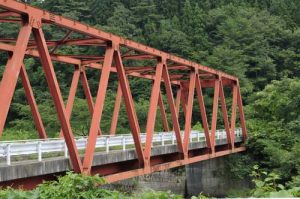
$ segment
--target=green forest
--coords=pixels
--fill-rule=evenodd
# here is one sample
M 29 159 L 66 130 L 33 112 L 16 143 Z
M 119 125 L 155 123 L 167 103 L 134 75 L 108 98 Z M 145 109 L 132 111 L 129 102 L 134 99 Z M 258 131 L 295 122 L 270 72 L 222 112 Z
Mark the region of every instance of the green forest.
M 300 196 L 300 60 L 300 0 L 180 0 L 37 0 L 25 1 L 30 4 L 57 14 L 65 16 L 150 46 L 228 73 L 238 77 L 240 82 L 249 136 L 246 153 L 229 158 L 228 168 L 234 177 L 240 179 L 251 176 L 255 188 L 243 196 L 269 197 L 276 193 L 283 197 L 288 196 Z M 60 130 L 54 107 L 39 60 L 26 56 L 25 63 L 46 130 L 50 137 L 57 137 Z M 10 110 L 2 140 L 38 138 L 21 83 L 19 81 L 14 97 L 12 106 Z M 130 84 L 141 129 L 145 129 L 151 85 L 144 80 L 131 79 Z M 72 127 L 76 135 L 86 135 L 89 129 L 90 117 L 81 87 L 77 93 L 71 120 Z M 116 75 L 110 78 L 108 94 L 106 98 L 104 112 L 101 123 L 101 128 L 104 133 L 108 133 L 114 106 L 115 96 L 117 86 Z M 65 101 L 68 95 L 73 67 L 61 67 L 65 64 L 55 63 L 55 69 L 63 96 Z M 117 133 L 130 133 L 124 104 L 119 117 Z M 92 94 L 96 96 L 100 72 L 87 71 Z M 17 33 L 11 25 L 1 23 L 0 30 L 0 37 L 16 37 Z M 47 39 L 61 39 L 66 32 L 51 30 L 50 26 L 45 28 Z M 73 46 L 69 46 L 56 51 L 63 54 L 80 53 L 82 49 Z M 195 106 L 193 112 L 193 125 L 199 129 L 199 109 Z M 4 52 L 0 52 L 0 78 L 8 56 Z M 157 119 L 156 130 L 163 130 L 161 120 Z M 211 93 L 205 93 L 207 98 Z M 207 109 L 209 117 L 211 111 Z M 91 48 L 90 53 L 96 50 Z

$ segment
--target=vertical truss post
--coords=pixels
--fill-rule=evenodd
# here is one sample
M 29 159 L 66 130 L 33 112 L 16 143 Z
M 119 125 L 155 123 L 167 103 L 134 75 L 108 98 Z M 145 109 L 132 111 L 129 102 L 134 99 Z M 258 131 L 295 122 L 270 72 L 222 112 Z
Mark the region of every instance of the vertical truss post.
M 228 118 L 228 114 L 226 104 L 224 89 L 222 78 L 221 75 L 219 80 L 220 84 L 220 95 L 221 107 L 223 119 L 226 133 L 227 137 L 227 139 L 228 147 L 232 149 L 234 148 L 234 142 L 232 142 L 232 138 L 229 123 Z
M 150 167 L 150 160 L 152 143 L 153 135 L 155 124 L 157 111 L 157 107 L 159 99 L 162 74 L 163 64 L 160 60 L 156 67 L 155 79 L 153 84 L 151 93 L 150 102 L 148 114 L 146 128 L 146 140 L 144 152 L 145 156 L 145 166 Z
M 89 174 L 91 170 L 92 163 L 94 154 L 96 141 L 102 115 L 105 99 L 107 88 L 110 72 L 111 67 L 114 53 L 114 48 L 113 50 L 112 46 L 108 46 L 105 53 L 103 65 L 98 89 L 97 96 L 94 109 L 90 128 L 89 133 L 88 142 L 84 157 L 83 166 L 83 172 L 87 174 Z
M 30 36 L 32 28 L 29 24 L 24 22 L 24 23 L 21 28 L 14 48 L 12 56 L 8 59 L 3 75 L 0 86 L 0 137 L 1 137 L 5 124 L 7 116 L 12 99 L 17 82 L 17 81 L 21 67 L 23 62 L 24 56 Z
M 181 96 L 180 100 L 182 105 L 184 116 L 186 116 L 187 108 L 187 103 L 186 99 L 187 95 L 188 95 L 187 90 L 184 84 L 181 84 Z
M 232 87 L 232 106 L 231 111 L 232 109 L 231 114 L 231 123 L 230 127 L 231 133 L 232 143 L 236 143 L 235 142 L 235 130 L 236 116 L 237 100 L 237 86 L 235 83 Z M 234 144 L 233 145 L 234 148 Z
M 196 80 L 196 90 L 198 102 L 200 109 L 201 116 L 202 120 L 202 123 L 206 139 L 206 143 L 208 148 L 211 150 L 212 148 L 211 138 L 210 135 L 208 122 L 207 118 L 206 109 L 203 96 L 201 84 L 200 78 L 198 74 L 197 73 Z
M 122 91 L 120 83 L 118 83 L 118 86 L 117 91 L 115 104 L 113 113 L 111 125 L 110 130 L 110 135 L 115 135 L 116 133 L 117 124 L 119 115 L 120 107 L 121 107 L 122 95 Z
M 70 123 L 68 119 L 60 90 L 51 59 L 47 46 L 43 32 L 41 28 L 37 29 L 33 29 L 34 36 L 37 46 L 41 61 L 46 77 L 47 82 L 55 105 L 58 116 L 62 129 L 67 146 L 69 151 L 70 157 L 74 171 L 79 173 L 82 172 L 82 165 L 74 139 Z
M 78 66 L 75 66 L 75 70 L 74 71 L 72 80 L 70 88 L 69 95 L 67 100 L 66 109 L 66 115 L 70 122 L 73 107 L 75 98 L 78 85 L 80 74 L 80 70 Z M 59 137 L 63 137 L 63 133 L 61 129 L 59 136 Z
M 213 107 L 212 116 L 211 129 L 211 133 L 212 149 L 212 153 L 216 152 L 215 151 L 215 147 L 216 143 L 215 140 L 215 136 L 217 125 L 218 106 L 219 94 L 219 88 L 220 86 L 219 79 L 215 79 L 214 90 Z
M 240 121 L 242 129 L 243 137 L 244 141 L 246 141 L 247 137 L 247 131 L 245 118 L 243 108 L 243 106 L 241 94 L 239 82 L 237 82 L 237 98 L 239 113 L 240 117 Z
M 24 64 L 22 64 L 20 72 L 20 76 L 25 92 L 26 97 L 31 109 L 33 117 L 34 122 L 36 127 L 39 134 L 39 138 L 44 139 L 48 138 L 41 118 L 36 101 L 35 100 L 31 85 L 30 84 L 30 83 L 26 69 Z
M 164 104 L 162 97 L 161 91 L 159 94 L 158 104 L 159 103 L 160 110 L 163 123 L 164 129 L 165 132 L 169 132 L 170 131 L 169 129 L 168 120 L 167 118 L 165 109 Z
M 192 117 L 193 105 L 194 97 L 195 85 L 196 73 L 195 71 L 191 71 L 189 82 L 188 97 L 186 106 L 185 123 L 184 142 L 184 148 L 185 158 L 188 158 L 188 154 L 190 138 L 191 129 Z
M 180 85 L 179 88 L 177 90 L 176 99 L 175 103 L 177 116 L 179 117 L 180 106 L 181 98 L 182 89 Z
M 87 101 L 88 107 L 90 114 L 91 118 L 93 116 L 94 108 L 94 104 L 90 89 L 86 74 L 84 67 L 81 71 L 80 76 L 81 81 L 84 93 Z M 100 126 L 98 129 L 98 135 L 99 135 L 103 134 L 101 132 Z
M 170 78 L 166 64 L 165 62 L 163 66 L 163 71 L 162 75 L 165 85 L 168 102 L 170 109 L 173 126 L 173 128 L 175 132 L 177 144 L 179 152 L 183 154 L 184 152 L 183 144 L 180 131 L 180 127 L 179 125 L 177 112 L 174 101 L 172 87 L 170 80 Z
M 119 82 L 121 86 L 124 101 L 128 117 L 129 123 L 132 133 L 135 145 L 137 155 L 139 160 L 140 166 L 144 166 L 145 160 L 144 154 L 141 143 L 140 134 L 140 128 L 137 117 L 131 92 L 128 80 L 126 76 L 124 67 L 122 61 L 121 54 L 119 48 L 118 46 L 117 49 L 114 54 L 114 59 L 117 71 Z

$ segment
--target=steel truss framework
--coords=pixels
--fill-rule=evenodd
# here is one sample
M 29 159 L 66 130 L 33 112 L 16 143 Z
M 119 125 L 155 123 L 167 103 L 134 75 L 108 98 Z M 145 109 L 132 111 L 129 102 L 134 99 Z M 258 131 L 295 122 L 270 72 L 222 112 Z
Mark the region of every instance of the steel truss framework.
M 64 137 L 69 151 L 72 166 L 75 172 L 89 174 L 101 173 L 110 182 L 184 165 L 199 161 L 245 150 L 241 143 L 235 144 L 234 132 L 238 110 L 244 141 L 246 140 L 247 134 L 239 82 L 235 77 L 213 69 L 172 55 L 124 38 L 107 33 L 76 21 L 59 16 L 27 5 L 13 0 L 0 0 L 0 23 L 19 23 L 20 30 L 17 38 L 0 38 L 0 50 L 8 52 L 9 56 L 0 85 L 0 136 L 1 136 L 5 123 L 18 78 L 21 78 L 40 138 L 48 138 L 45 130 L 23 62 L 25 56 L 38 57 L 41 63 L 56 110 L 61 127 L 60 135 Z M 116 73 L 119 81 L 110 132 L 113 136 L 116 130 L 119 111 L 122 100 L 124 101 L 129 123 L 134 140 L 138 160 L 103 166 L 92 166 L 96 137 L 101 134 L 100 124 L 110 73 Z M 91 117 L 91 123 L 88 138 L 87 148 L 82 162 L 75 144 L 73 132 L 70 123 L 70 119 L 77 88 L 79 81 L 81 81 Z M 144 147 L 140 141 L 140 128 L 128 80 L 128 76 L 147 79 L 153 81 L 146 130 L 147 137 Z M 174 129 L 179 153 L 163 156 L 151 156 L 152 140 L 158 106 L 160 110 L 165 132 Z M 194 99 L 198 101 L 201 119 L 206 138 L 207 146 L 206 150 L 189 150 L 189 136 L 191 128 L 192 110 Z M 52 61 L 62 62 L 75 66 L 69 96 L 65 106 L 54 69 Z M 66 45 L 89 46 L 95 46 L 102 49 L 105 55 L 64 55 L 55 53 L 58 48 Z M 220 104 L 228 142 L 227 146 L 215 147 L 215 134 L 217 126 L 217 117 Z M 87 67 L 101 71 L 97 95 L 94 103 L 88 83 L 86 72 Z M 212 119 L 209 126 L 202 90 L 206 88 L 214 88 Z M 66 35 L 60 40 L 46 40 L 43 31 L 43 26 L 54 26 L 61 29 L 66 30 Z M 14 184 L 22 184 L 31 187 L 50 176 L 40 176 L 22 180 Z M 152 60 L 153 66 L 124 66 L 125 60 Z M 228 118 L 224 89 L 226 87 L 230 88 L 232 92 L 231 118 Z M 161 91 L 164 86 L 173 126 L 169 128 Z M 181 137 L 178 118 L 180 105 L 183 109 L 185 121 L 184 130 L 184 138 Z M 83 35 L 81 39 L 70 39 L 74 33 Z M 176 98 L 173 97 L 173 90 L 176 90 Z

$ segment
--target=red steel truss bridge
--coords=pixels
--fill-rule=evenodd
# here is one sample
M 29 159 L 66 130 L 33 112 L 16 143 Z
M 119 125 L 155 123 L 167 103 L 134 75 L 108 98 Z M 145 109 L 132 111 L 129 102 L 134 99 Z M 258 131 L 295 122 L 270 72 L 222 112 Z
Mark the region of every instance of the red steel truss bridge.
M 245 151 L 244 143 L 247 137 L 247 133 L 240 89 L 239 80 L 235 77 L 222 72 L 167 53 L 81 23 L 13 0 L 0 0 L 0 24 L 13 23 L 18 25 L 16 38 L 3 38 L 0 34 L 0 50 L 8 53 L 8 59 L 2 77 L 0 87 L 0 138 L 3 131 L 17 82 L 20 77 L 34 120 L 40 139 L 46 141 L 47 136 L 30 83 L 24 62 L 24 57 L 35 57 L 40 61 L 61 127 L 61 136 L 65 144 L 71 169 L 75 172 L 89 175 L 98 174 L 105 177 L 108 183 L 185 165 L 238 152 Z M 100 124 L 109 82 L 109 78 L 112 73 L 117 74 L 118 86 L 114 110 L 111 123 L 110 136 L 113 137 L 116 131 L 120 105 L 124 102 L 131 132 L 132 145 L 134 154 L 131 158 L 120 161 L 108 162 L 98 166 L 95 159 L 97 155 L 95 151 L 97 140 L 104 136 L 101 131 Z M 84 154 L 80 154 L 70 121 L 74 101 L 79 82 L 81 82 L 91 117 L 91 121 L 85 147 Z M 141 132 L 128 78 L 146 78 L 152 86 L 145 132 Z M 64 67 L 74 67 L 73 77 L 67 102 L 64 102 L 54 69 L 53 61 L 64 63 Z M 53 171 L 53 173 L 41 174 L 0 182 L 0 186 L 21 185 L 30 189 L 44 180 L 52 179 L 57 175 L 64 175 L 64 171 Z M 158 135 L 154 130 L 158 108 L 161 113 L 165 133 L 172 133 L 171 144 L 173 150 L 162 150 L 158 152 L 154 143 Z M 191 128 L 194 102 L 197 102 L 200 113 L 199 120 L 203 127 L 203 142 L 201 146 L 195 142 Z M 99 49 L 99 54 L 95 55 L 85 54 L 57 54 L 57 49 L 63 46 L 91 47 Z M 101 71 L 98 87 L 97 95 L 93 97 L 90 90 L 86 73 L 87 70 Z M 65 32 L 65 36 L 59 40 L 47 40 L 44 32 L 47 25 Z M 211 117 L 207 117 L 207 105 L 204 101 L 203 92 L 208 89 L 213 90 Z M 216 135 L 218 122 L 217 118 L 219 110 L 222 114 L 222 123 L 224 127 L 223 142 L 217 142 L 221 138 Z M 180 107 L 183 111 L 184 119 L 184 127 L 180 129 L 179 121 Z M 229 113 L 225 98 L 226 94 L 230 91 L 231 104 Z M 133 65 L 138 60 L 147 60 L 148 66 Z M 166 109 L 171 114 L 171 128 L 166 115 Z M 0 168 L 0 175 L 4 176 L 9 170 Z M 241 130 L 240 137 L 237 136 L 237 125 Z M 164 138 L 158 141 L 163 143 L 161 147 L 165 147 Z M 162 99 L 164 94 L 167 99 L 167 105 Z M 7 155 L 11 149 L 7 146 Z M 110 151 L 103 152 L 109 155 Z M 76 38 L 72 37 L 76 33 Z

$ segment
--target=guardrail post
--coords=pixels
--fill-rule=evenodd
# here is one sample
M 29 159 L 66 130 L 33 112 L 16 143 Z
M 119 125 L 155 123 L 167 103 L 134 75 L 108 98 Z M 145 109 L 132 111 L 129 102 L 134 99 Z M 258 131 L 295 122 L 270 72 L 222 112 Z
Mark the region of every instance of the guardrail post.
M 174 146 L 175 142 L 175 136 L 173 132 L 172 134 L 172 143 Z
M 6 153 L 6 161 L 7 165 L 11 165 L 11 155 L 10 151 L 11 147 L 11 144 L 7 144 Z
M 123 151 L 127 150 L 126 149 L 126 137 L 124 136 L 122 137 L 122 141 Z
M 193 130 L 190 134 L 190 144 L 193 140 Z
M 197 132 L 197 141 L 200 142 L 200 132 Z
M 39 141 L 37 146 L 38 154 L 38 161 L 41 162 L 42 160 L 42 151 L 41 144 L 43 144 Z
M 109 152 L 109 137 L 106 137 L 106 152 Z
M 67 158 L 68 158 L 68 149 L 66 143 L 64 143 L 64 157 Z
M 164 133 L 161 133 L 161 140 L 162 146 L 166 145 L 164 143 Z

